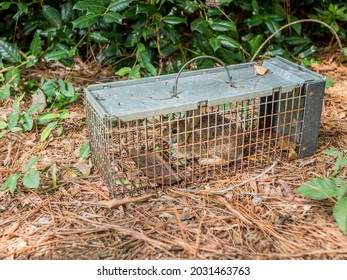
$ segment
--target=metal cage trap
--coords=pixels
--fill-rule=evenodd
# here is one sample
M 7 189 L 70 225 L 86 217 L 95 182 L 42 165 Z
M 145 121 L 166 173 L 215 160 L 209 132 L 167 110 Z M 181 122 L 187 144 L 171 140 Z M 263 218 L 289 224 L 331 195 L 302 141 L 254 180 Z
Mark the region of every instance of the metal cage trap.
M 257 63 L 247 63 L 226 67 L 220 60 L 209 56 L 202 56 L 187 62 L 182 68 L 179 73 L 154 77 L 89 86 L 85 91 L 85 104 L 87 119 L 87 127 L 93 162 L 114 195 L 126 193 L 131 195 L 145 190 L 166 186 L 187 186 L 241 172 L 244 168 L 255 167 L 279 159 L 283 160 L 309 156 L 315 153 L 318 137 L 325 84 L 321 76 L 284 59 L 279 57 L 264 61 L 261 67 L 262 73 L 257 72 Z M 201 70 L 183 72 L 186 66 L 194 60 L 202 57 L 217 60 L 223 67 Z

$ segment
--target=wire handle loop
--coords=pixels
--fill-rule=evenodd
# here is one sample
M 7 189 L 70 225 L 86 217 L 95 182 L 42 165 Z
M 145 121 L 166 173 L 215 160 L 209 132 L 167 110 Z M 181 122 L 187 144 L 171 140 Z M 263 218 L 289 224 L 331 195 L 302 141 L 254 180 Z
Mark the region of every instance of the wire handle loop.
M 224 63 L 219 59 L 215 57 L 206 55 L 202 55 L 194 58 L 185 63 L 181 68 L 177 75 L 175 80 L 175 84 L 173 87 L 172 93 L 172 97 L 177 97 L 178 93 L 178 80 L 181 74 L 187 65 L 196 60 L 203 58 L 207 58 L 212 59 L 216 61 L 223 66 L 227 73 L 227 79 L 228 77 L 227 83 L 231 86 L 233 86 L 231 82 L 232 78 L 228 69 Z

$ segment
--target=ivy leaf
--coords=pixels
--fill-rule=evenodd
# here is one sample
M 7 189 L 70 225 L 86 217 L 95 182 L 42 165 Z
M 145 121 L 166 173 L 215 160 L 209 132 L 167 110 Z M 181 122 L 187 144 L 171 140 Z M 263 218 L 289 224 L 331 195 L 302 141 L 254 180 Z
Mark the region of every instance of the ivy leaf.
M 78 28 L 82 29 L 91 27 L 93 25 L 97 22 L 99 15 L 97 14 L 92 13 L 92 14 L 85 15 L 78 18 L 72 22 L 74 28 Z
M 59 11 L 52 7 L 48 5 L 44 5 L 42 10 L 42 14 L 51 25 L 56 28 L 59 29 L 62 27 L 62 19 Z
M 17 186 L 17 182 L 21 175 L 22 174 L 13 174 L 5 181 L 6 182 L 2 185 L 1 190 L 4 190 L 9 189 L 10 193 L 13 194 Z
M 36 189 L 39 187 L 40 181 L 40 173 L 36 170 L 33 169 L 28 172 L 28 173 L 24 175 L 22 179 L 24 186 L 30 189 Z
M 40 159 L 42 157 L 38 156 L 34 156 L 36 157 L 31 158 L 28 162 L 23 169 L 23 172 L 26 173 L 30 170 L 30 168 L 34 166 Z
M 0 58 L 1 58 L 8 61 L 9 62 L 14 64 L 20 62 L 21 60 L 21 55 L 19 50 L 17 47 L 10 43 L 1 39 L 0 40 Z
M 90 155 L 90 146 L 88 141 L 87 141 L 83 143 L 80 148 L 79 153 L 81 158 L 88 158 Z
M 121 24 L 123 19 L 123 16 L 120 14 L 116 12 L 111 12 L 113 11 L 109 12 L 103 17 L 103 18 L 106 23 L 116 23 Z
M 345 236 L 346 234 L 347 236 L 347 197 L 342 197 L 341 199 L 337 201 L 334 207 L 333 211 L 333 215 L 335 219 L 337 224 L 340 228 Z
M 315 178 L 305 183 L 295 190 L 297 192 L 303 195 L 311 198 L 315 200 L 321 200 L 337 196 L 339 192 L 339 190 L 334 181 L 328 178 Z
M 35 34 L 32 41 L 30 45 L 30 51 L 32 55 L 36 56 L 41 53 L 42 49 L 43 42 L 40 38 L 39 34 L 37 33 L 35 33 Z
M 117 12 L 124 10 L 125 8 L 129 6 L 129 4 L 133 1 L 131 0 L 114 0 L 109 4 L 108 8 L 110 11 Z

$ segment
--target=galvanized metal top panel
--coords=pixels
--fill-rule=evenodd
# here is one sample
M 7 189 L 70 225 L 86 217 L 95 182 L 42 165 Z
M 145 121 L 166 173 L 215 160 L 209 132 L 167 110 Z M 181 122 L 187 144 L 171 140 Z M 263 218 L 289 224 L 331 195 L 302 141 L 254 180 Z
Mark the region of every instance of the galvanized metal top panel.
M 227 79 L 227 73 L 223 67 L 185 72 L 181 75 L 178 81 L 177 97 L 172 97 L 172 89 L 175 84 L 176 74 L 116 82 L 89 86 L 86 90 L 86 97 L 101 117 L 119 118 L 124 121 L 128 121 L 166 114 L 196 109 L 202 101 L 210 106 L 223 104 L 234 101 L 271 95 L 275 89 L 281 88 L 284 93 L 307 82 L 322 81 L 322 77 L 315 73 L 282 58 L 276 57 L 263 62 L 263 66 L 268 67 L 268 71 L 264 76 L 256 75 L 254 71 L 254 63 L 248 63 L 228 66 L 232 79 L 233 87 L 226 83 Z

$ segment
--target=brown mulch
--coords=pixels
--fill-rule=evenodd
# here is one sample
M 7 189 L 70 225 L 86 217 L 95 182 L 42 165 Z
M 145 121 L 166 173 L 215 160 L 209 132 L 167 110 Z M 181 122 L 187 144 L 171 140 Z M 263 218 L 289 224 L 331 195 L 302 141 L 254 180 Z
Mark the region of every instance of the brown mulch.
M 335 148 L 347 149 L 347 67 L 326 56 L 322 65 L 315 65 L 314 70 L 336 80 L 335 85 L 326 90 L 317 153 L 312 157 L 289 162 L 280 162 L 264 176 L 221 196 L 189 193 L 174 189 L 159 192 L 145 201 L 127 203 L 111 209 L 102 206 L 99 202 L 112 199 L 105 185 L 93 168 L 89 176 L 79 177 L 73 175 L 79 160 L 78 148 L 87 139 L 83 103 L 78 102 L 69 108 L 73 118 L 65 121 L 63 135 L 55 137 L 46 144 L 42 144 L 36 131 L 28 134 L 9 134 L 0 139 L 0 185 L 34 155 L 41 155 L 42 159 L 37 167 L 41 169 L 54 165 L 57 171 L 57 186 L 53 189 L 51 168 L 43 174 L 41 190 L 27 190 L 20 186 L 12 197 L 8 191 L 0 191 L 0 259 L 347 259 L 347 238 L 337 226 L 332 216 L 333 200 L 313 201 L 297 194 L 294 189 L 310 179 L 331 174 L 335 162 L 333 158 L 324 154 L 323 150 Z M 78 70 L 72 69 L 67 73 L 59 69 L 50 69 L 47 76 L 71 75 L 79 85 L 95 82 L 98 77 L 111 77 L 113 69 L 106 73 L 99 72 L 80 62 Z M 210 188 L 223 188 L 240 183 L 264 171 L 252 170 L 246 173 L 211 183 Z M 1 102 L 0 120 L 11 109 L 11 102 Z M 346 172 L 340 175 L 346 180 Z

